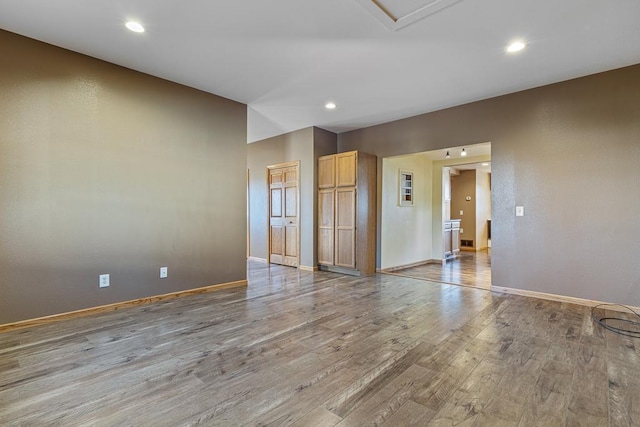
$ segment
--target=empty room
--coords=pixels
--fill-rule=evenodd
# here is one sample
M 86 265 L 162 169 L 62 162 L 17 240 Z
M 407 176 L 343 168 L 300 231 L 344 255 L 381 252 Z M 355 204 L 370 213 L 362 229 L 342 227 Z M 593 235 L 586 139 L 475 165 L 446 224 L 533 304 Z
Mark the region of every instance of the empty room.
M 142 1 L 0 1 L 0 426 L 129 426 L 254 425 L 343 426 L 640 426 L 640 121 L 640 2 L 412 0 Z

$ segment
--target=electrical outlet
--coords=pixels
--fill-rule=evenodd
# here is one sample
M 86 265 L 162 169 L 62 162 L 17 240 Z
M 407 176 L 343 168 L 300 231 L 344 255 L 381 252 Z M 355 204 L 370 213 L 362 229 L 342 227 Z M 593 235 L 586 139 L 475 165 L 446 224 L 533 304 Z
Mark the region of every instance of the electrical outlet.
M 111 286 L 110 285 L 110 275 L 108 274 L 103 274 L 99 275 L 99 288 L 103 288 Z
M 161 267 L 160 270 L 160 278 L 167 278 L 168 274 L 168 268 L 166 267 Z
M 460 228 L 460 234 L 463 234 L 464 232 L 463 228 Z
M 516 206 L 515 211 L 515 215 L 518 216 L 524 216 L 524 206 Z
M 463 216 L 463 210 L 460 210 L 459 213 L 460 216 Z

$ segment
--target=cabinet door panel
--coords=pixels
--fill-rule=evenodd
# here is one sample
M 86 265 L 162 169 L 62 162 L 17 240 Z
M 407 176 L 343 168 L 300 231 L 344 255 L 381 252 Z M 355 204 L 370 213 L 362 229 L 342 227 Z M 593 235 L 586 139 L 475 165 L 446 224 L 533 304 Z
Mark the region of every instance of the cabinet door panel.
M 356 268 L 355 245 L 355 235 L 356 229 L 355 225 L 356 203 L 356 188 L 338 188 L 336 191 L 336 198 L 335 239 L 335 265 L 352 268 Z
M 355 234 L 352 230 L 338 229 L 336 231 L 336 256 L 335 265 L 343 267 L 355 268 Z
M 318 210 L 318 263 L 326 265 L 333 265 L 334 261 L 334 208 L 335 190 L 331 189 L 327 190 L 319 190 Z
M 349 186 L 356 186 L 357 180 L 357 152 L 348 152 L 346 153 L 341 153 L 336 155 L 336 186 L 340 187 Z
M 319 229 L 318 234 L 318 260 L 319 264 L 326 265 L 333 265 L 334 261 L 334 233 L 333 229 Z
M 460 252 L 460 229 L 458 228 L 453 228 L 451 232 L 451 251 L 454 255 Z
M 331 188 L 335 187 L 335 154 L 330 156 L 326 156 L 318 158 L 318 185 L 320 189 L 327 188 Z
M 452 251 L 451 238 L 451 229 L 445 229 L 444 232 L 444 256 L 446 257 L 450 255 L 451 255 Z

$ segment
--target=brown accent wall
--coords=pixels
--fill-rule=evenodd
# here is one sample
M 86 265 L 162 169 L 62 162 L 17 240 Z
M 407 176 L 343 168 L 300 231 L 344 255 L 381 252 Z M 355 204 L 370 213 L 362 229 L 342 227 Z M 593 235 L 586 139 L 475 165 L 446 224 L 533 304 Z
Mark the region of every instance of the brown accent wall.
M 187 289 L 245 279 L 246 143 L 246 106 L 241 104 L 0 30 L 0 242 L 0 324 L 15 321 Z M 98 274 L 110 273 L 111 287 L 98 289 Z M 159 267 L 168 266 L 168 279 L 159 280 Z
M 492 143 L 492 285 L 605 301 L 640 305 L 640 264 L 636 261 L 640 248 L 640 100 L 640 65 L 628 67 L 473 103 L 338 135 L 338 151 L 361 150 L 384 157 L 488 141 Z M 515 218 L 515 205 L 525 206 L 525 216 Z
M 451 180 L 451 219 L 461 219 L 460 226 L 463 232 L 459 235 L 461 240 L 473 240 L 473 246 L 465 248 L 476 248 L 476 242 L 476 170 L 460 170 L 458 175 L 452 175 Z M 465 196 L 471 196 L 471 200 L 467 201 Z M 459 215 L 462 209 L 464 215 Z
M 247 163 L 249 170 L 249 190 L 250 194 L 249 209 L 250 256 L 268 260 L 268 199 L 266 167 L 272 165 L 293 161 L 300 161 L 300 210 L 299 214 L 300 250 L 300 265 L 310 267 L 317 266 L 316 245 L 317 214 L 316 210 L 317 188 L 316 163 L 319 156 L 335 153 L 337 145 L 337 135 L 330 132 L 313 127 L 303 129 L 249 144 L 247 151 Z

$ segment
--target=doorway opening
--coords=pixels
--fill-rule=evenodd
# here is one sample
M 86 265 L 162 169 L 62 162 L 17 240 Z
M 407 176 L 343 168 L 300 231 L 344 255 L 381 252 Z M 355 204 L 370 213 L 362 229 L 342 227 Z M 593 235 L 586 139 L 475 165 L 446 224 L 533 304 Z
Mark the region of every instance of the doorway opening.
M 407 155 L 383 158 L 382 175 L 380 266 L 382 272 L 427 280 L 488 289 L 491 285 L 491 250 L 490 245 L 491 195 L 491 142 L 483 143 Z M 399 198 L 402 190 L 401 173 L 412 173 L 412 205 L 402 204 Z

